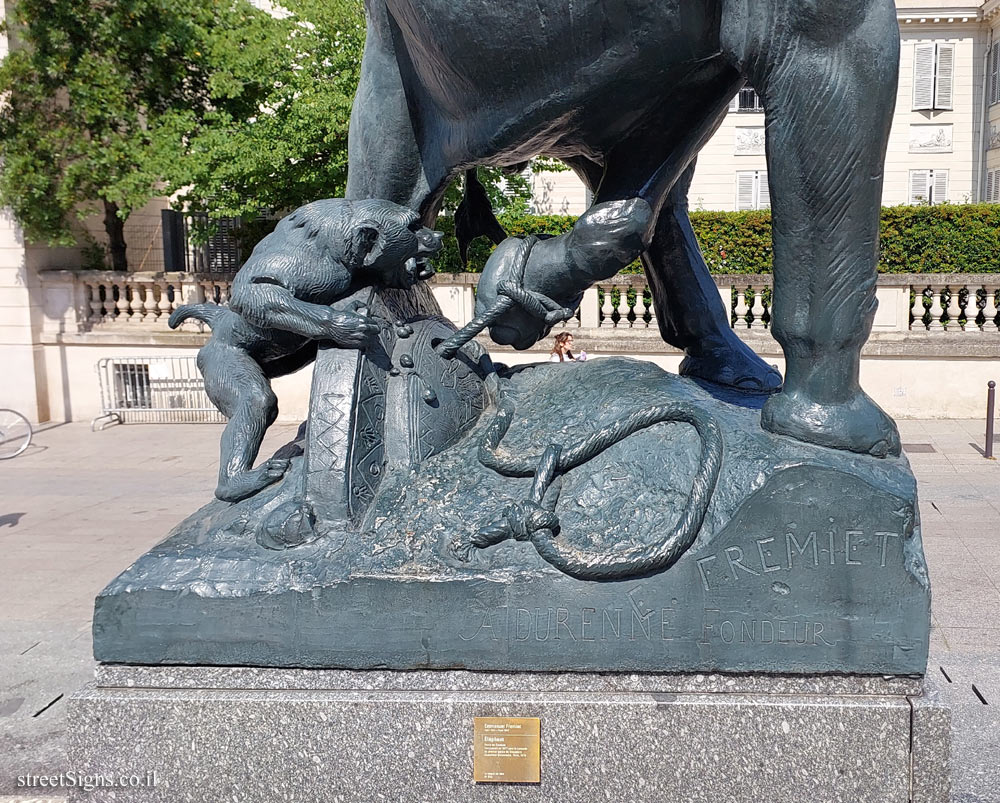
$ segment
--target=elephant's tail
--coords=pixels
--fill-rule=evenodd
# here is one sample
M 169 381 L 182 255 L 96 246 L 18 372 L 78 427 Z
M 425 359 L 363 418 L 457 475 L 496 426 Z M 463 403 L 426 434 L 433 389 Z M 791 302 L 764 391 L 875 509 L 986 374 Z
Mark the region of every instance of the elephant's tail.
M 202 322 L 213 328 L 217 320 L 228 312 L 227 308 L 214 304 L 195 304 L 191 305 L 182 305 L 172 312 L 168 320 L 169 327 L 175 329 L 188 319 L 193 318 Z

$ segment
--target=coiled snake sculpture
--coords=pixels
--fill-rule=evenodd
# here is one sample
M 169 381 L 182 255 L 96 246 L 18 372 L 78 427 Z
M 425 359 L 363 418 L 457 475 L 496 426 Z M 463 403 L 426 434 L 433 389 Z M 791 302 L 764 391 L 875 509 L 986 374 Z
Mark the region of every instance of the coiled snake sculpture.
M 515 455 L 501 445 L 512 423 L 516 406 L 509 395 L 500 398 L 496 414 L 479 441 L 478 458 L 483 465 L 506 477 L 534 479 L 528 499 L 507 504 L 498 521 L 470 537 L 458 538 L 452 545 L 452 553 L 462 561 L 470 561 L 475 549 L 484 549 L 507 540 L 530 541 L 543 559 L 566 574 L 581 580 L 608 581 L 629 579 L 659 573 L 671 567 L 695 541 L 709 507 L 720 472 L 723 455 L 723 437 L 715 419 L 693 404 L 680 402 L 645 407 L 615 421 L 570 446 L 548 445 L 540 455 L 528 456 Z M 683 513 L 668 535 L 658 543 L 638 545 L 610 554 L 587 552 L 559 539 L 560 523 L 555 511 L 559 488 L 549 492 L 558 478 L 631 435 L 658 423 L 684 422 L 694 427 L 701 441 L 700 461 Z M 497 291 L 500 298 L 490 309 L 437 346 L 438 353 L 445 359 L 452 359 L 460 348 L 516 304 L 551 324 L 571 317 L 573 313 L 538 293 L 527 291 L 511 282 L 499 282 Z M 524 238 L 517 253 L 522 271 L 535 238 Z

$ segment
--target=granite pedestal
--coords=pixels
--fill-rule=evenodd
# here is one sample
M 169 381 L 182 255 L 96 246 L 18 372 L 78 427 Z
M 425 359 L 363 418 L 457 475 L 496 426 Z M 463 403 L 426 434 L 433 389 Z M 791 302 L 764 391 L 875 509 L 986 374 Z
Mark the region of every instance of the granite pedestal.
M 949 713 L 938 701 L 930 680 L 844 676 L 797 676 L 365 671 L 196 667 L 102 666 L 94 683 L 74 695 L 69 704 L 70 764 L 83 774 L 156 776 L 156 788 L 103 788 L 89 795 L 76 789 L 70 799 L 178 803 L 182 801 L 395 801 L 445 803 L 475 801 L 590 801 L 761 803 L 868 803 L 948 803 Z M 541 783 L 537 785 L 474 784 L 472 777 L 474 716 L 524 716 L 541 718 Z

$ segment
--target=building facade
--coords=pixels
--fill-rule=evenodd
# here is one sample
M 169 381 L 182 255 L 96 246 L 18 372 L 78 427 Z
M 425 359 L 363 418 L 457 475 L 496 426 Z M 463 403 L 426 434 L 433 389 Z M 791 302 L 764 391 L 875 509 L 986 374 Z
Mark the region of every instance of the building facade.
M 942 0 L 901 0 L 896 4 L 901 37 L 899 85 L 885 168 L 883 204 L 1000 202 L 1000 0 L 978 3 Z M 688 200 L 692 209 L 733 211 L 769 207 L 763 107 L 753 88 L 746 88 L 732 101 L 725 121 L 700 153 Z M 587 207 L 588 195 L 575 173 L 538 173 L 534 178 L 534 212 L 579 214 Z

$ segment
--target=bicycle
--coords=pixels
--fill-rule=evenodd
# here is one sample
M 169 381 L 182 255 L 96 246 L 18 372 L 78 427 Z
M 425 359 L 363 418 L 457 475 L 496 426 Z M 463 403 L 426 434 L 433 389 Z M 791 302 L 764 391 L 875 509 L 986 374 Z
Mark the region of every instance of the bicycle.
M 0 460 L 13 458 L 23 453 L 31 443 L 33 432 L 32 426 L 26 417 L 13 409 L 0 408 Z

